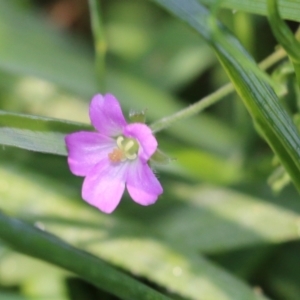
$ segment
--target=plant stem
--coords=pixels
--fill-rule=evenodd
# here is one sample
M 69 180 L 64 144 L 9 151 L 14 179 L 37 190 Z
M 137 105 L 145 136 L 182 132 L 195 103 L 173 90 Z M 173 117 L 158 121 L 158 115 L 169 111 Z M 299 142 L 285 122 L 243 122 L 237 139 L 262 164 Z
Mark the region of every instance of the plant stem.
M 211 94 L 205 97 L 193 104 L 182 110 L 181 110 L 170 116 L 162 118 L 151 125 L 150 126 L 153 132 L 157 132 L 165 128 L 170 126 L 173 123 L 177 121 L 194 115 L 202 111 L 206 108 L 217 102 L 227 95 L 234 91 L 234 86 L 230 83 L 229 83 L 220 88 Z
M 89 6 L 91 21 L 91 25 L 93 34 L 94 42 L 95 54 L 95 58 L 96 74 L 101 92 L 105 92 L 105 61 L 107 46 L 105 38 L 104 31 L 102 24 L 101 15 L 101 11 L 100 0 L 89 0 Z
M 234 91 L 234 87 L 230 82 L 209 95 L 201 99 L 195 103 L 167 117 L 165 117 L 153 123 L 150 127 L 153 132 L 157 132 L 168 127 L 173 123 L 177 121 L 197 114 L 202 111 L 206 108 L 216 103 L 229 94 Z M 262 61 L 259 65 L 264 71 L 282 59 L 286 56 L 286 52 L 281 48 L 280 48 Z
M 260 68 L 264 70 L 266 70 L 271 67 L 278 62 L 287 56 L 287 55 L 284 49 L 280 47 L 277 50 L 262 61 L 259 64 Z

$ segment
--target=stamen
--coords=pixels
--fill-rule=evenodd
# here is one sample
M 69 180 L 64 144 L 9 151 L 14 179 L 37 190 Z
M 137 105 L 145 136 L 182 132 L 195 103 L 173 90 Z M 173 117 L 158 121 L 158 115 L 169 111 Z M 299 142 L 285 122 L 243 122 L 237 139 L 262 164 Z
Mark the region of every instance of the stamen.
M 134 147 L 134 142 L 131 140 L 129 140 L 127 144 L 125 146 L 124 150 L 126 153 L 129 149 L 130 151 L 130 147 L 131 149 L 133 145 Z
M 108 154 L 108 156 L 111 162 L 116 163 L 120 162 L 125 159 L 123 150 L 122 150 L 118 148 L 114 148 L 112 152 Z
M 124 138 L 123 136 L 119 136 L 116 141 L 117 147 L 112 152 L 108 154 L 110 161 L 114 163 L 118 163 L 127 160 L 125 159 L 133 160 L 137 158 L 137 155 L 139 148 L 138 142 L 135 139 L 131 138 Z
M 117 139 L 117 141 L 116 141 L 119 148 L 123 148 L 122 143 L 124 141 L 124 137 L 123 136 L 119 136 Z
M 137 157 L 137 154 L 134 153 L 134 154 L 125 153 L 127 159 L 133 160 L 134 159 Z

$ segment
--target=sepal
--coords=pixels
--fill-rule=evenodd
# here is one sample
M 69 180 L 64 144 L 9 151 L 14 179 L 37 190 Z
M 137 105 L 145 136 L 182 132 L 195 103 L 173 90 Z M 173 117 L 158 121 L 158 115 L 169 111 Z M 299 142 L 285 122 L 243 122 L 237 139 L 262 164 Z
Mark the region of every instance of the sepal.
M 129 119 L 131 123 L 145 123 L 146 119 L 146 110 L 139 111 L 135 111 L 131 110 L 129 114 Z
M 151 155 L 150 161 L 156 164 L 167 164 L 176 159 L 172 158 L 171 158 L 160 150 L 158 148 L 152 156 Z

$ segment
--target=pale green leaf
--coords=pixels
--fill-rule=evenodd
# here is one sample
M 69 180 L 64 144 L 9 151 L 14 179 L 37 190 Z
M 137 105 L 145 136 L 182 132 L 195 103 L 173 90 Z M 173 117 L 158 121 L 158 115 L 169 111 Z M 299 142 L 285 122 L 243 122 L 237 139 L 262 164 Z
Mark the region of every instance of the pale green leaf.
M 146 300 L 166 300 L 170 299 L 133 279 L 110 266 L 103 261 L 83 251 L 78 250 L 52 235 L 16 219 L 12 218 L 0 213 L 0 238 L 10 246 L 20 252 L 34 257 L 39 258 L 62 267 L 81 276 L 86 280 L 98 287 L 115 295 L 128 300 L 138 298 L 142 298 Z
M 1 172 L 1 200 L 0 207 L 27 220 L 48 231 L 56 234 L 71 244 L 91 252 L 138 275 L 147 277 L 158 284 L 165 286 L 174 292 L 192 299 L 244 299 L 256 299 L 253 293 L 242 283 L 200 256 L 199 250 L 210 253 L 239 248 L 256 244 L 275 243 L 296 239 L 299 233 L 298 229 L 299 215 L 263 200 L 229 190 L 206 186 L 193 187 L 185 184 L 175 186 L 174 182 L 164 184 L 166 194 L 153 206 L 146 209 L 130 202 L 127 198 L 123 199 L 121 205 L 113 215 L 106 215 L 94 209 L 78 199 L 79 189 L 73 189 L 60 182 L 59 178 L 52 180 L 15 167 L 13 169 L 6 167 Z M 14 188 L 10 188 L 9 182 L 16 182 Z M 199 295 L 199 286 L 203 286 L 201 290 L 203 294 Z
M 15 294 L 15 293 L 4 292 L 0 292 L 0 299 L 3 300 L 29 300 L 29 298 Z
M 59 120 L 48 118 L 25 115 L 0 111 L 0 144 L 4 146 L 13 146 L 29 150 L 60 155 L 67 155 L 64 138 L 67 133 L 82 130 L 91 130 L 91 127 L 83 124 Z
M 218 2 L 225 8 L 231 9 L 234 13 L 240 10 L 251 13 L 263 15 L 267 16 L 267 0 L 223 0 Z M 280 11 L 284 19 L 287 19 L 296 21 L 300 21 L 300 0 L 279 0 L 279 5 Z M 197 0 L 206 5 L 211 6 L 219 0 Z
M 253 59 L 246 51 L 235 37 L 225 28 L 217 22 L 207 9 L 195 0 L 153 0 L 187 23 L 199 33 L 212 47 L 215 51 L 220 61 L 242 99 L 253 119 L 255 124 L 259 131 L 279 158 L 292 179 L 296 187 L 300 192 L 300 139 L 297 130 L 290 117 L 280 104 L 278 98 L 270 85 L 265 73 L 262 72 L 255 63 Z

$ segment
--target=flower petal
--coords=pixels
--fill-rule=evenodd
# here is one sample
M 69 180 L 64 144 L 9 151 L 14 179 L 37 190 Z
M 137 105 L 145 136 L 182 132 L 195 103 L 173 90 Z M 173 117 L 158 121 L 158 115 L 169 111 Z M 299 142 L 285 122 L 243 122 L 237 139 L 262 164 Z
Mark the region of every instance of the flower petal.
M 157 148 L 157 142 L 151 130 L 147 125 L 139 123 L 132 123 L 134 124 L 129 124 L 124 128 L 123 133 L 125 136 L 134 138 L 139 142 L 140 146 L 139 152 L 139 156 L 144 162 L 148 160 L 153 155 Z
M 116 208 L 120 201 L 125 188 L 125 182 L 127 166 L 127 163 L 116 164 L 112 164 L 109 160 L 105 158 L 94 167 L 88 174 L 85 178 L 82 189 L 82 198 L 90 204 L 96 207 L 102 211 L 106 213 L 110 213 Z
M 127 179 L 127 188 L 130 195 L 134 201 L 142 205 L 149 205 L 155 203 L 158 197 L 163 191 L 162 187 L 160 183 L 149 166 L 143 163 L 139 160 L 135 160 L 137 161 L 132 162 L 128 168 Z
M 117 99 L 111 94 L 107 94 L 103 96 L 101 94 L 97 94 L 92 98 L 89 112 L 91 121 L 93 125 L 101 134 L 109 136 L 116 136 L 122 133 L 122 129 L 127 124 L 122 112 L 120 105 Z
M 68 150 L 68 161 L 69 167 L 72 173 L 78 176 L 86 176 L 91 169 L 100 161 L 105 157 L 108 157 L 108 153 L 112 151 L 116 144 L 115 140 L 111 138 L 107 137 L 95 132 L 80 131 L 74 133 L 68 134 L 65 138 L 66 145 Z

